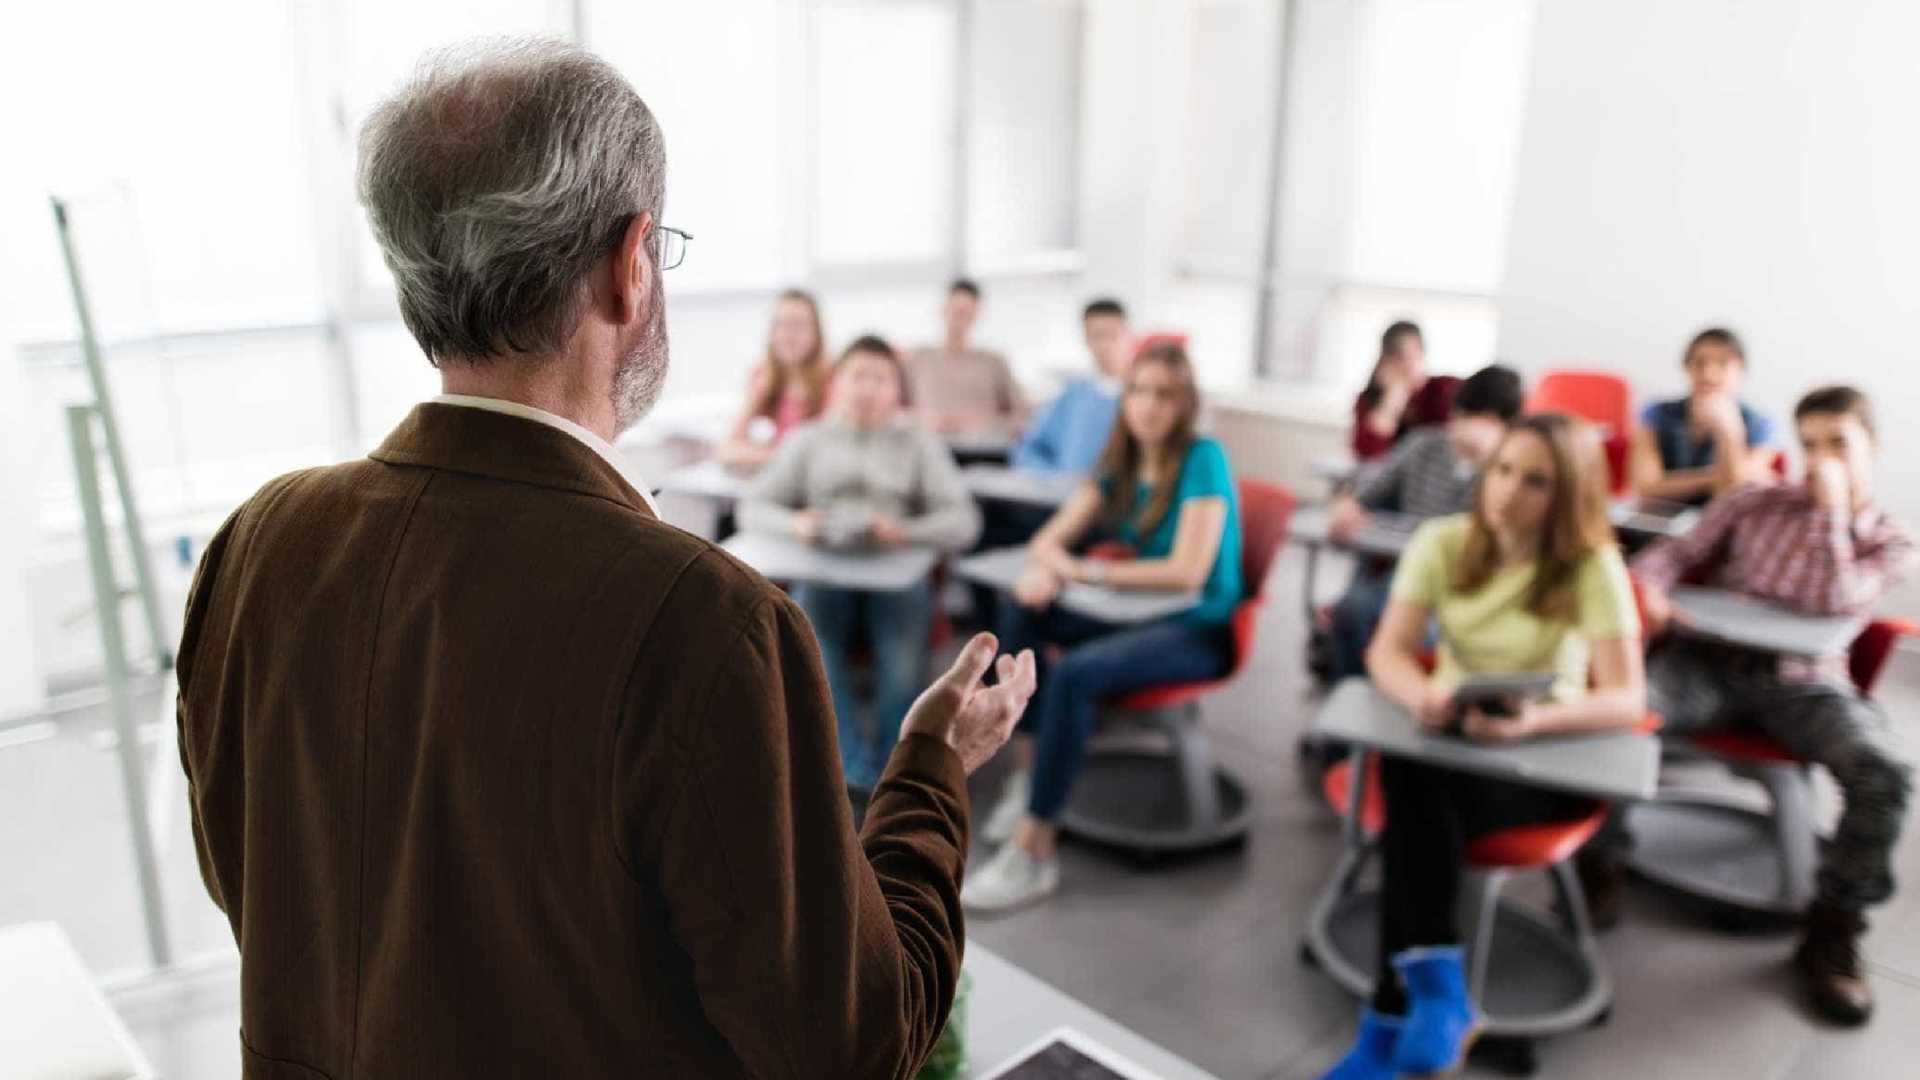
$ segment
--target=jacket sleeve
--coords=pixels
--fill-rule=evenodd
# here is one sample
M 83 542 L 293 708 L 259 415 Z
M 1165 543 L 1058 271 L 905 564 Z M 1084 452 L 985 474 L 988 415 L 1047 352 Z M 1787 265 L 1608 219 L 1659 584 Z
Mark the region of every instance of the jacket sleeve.
M 837 750 L 834 717 L 816 648 L 799 609 L 782 596 L 758 604 L 706 669 L 697 717 L 679 727 L 668 766 L 629 780 L 637 790 L 653 785 L 664 804 L 656 837 L 636 852 L 638 874 L 657 878 L 673 932 L 686 954 L 703 1010 L 752 1074 L 767 1077 L 913 1077 L 937 1039 L 955 997 L 964 935 L 958 891 L 969 832 L 965 777 L 959 758 L 941 740 L 913 735 L 899 743 L 876 789 L 862 835 L 854 833 Z
M 199 647 L 205 632 L 220 573 L 245 504 L 225 521 L 203 553 L 191 583 L 175 665 L 177 743 L 185 779 L 190 822 L 203 883 L 215 905 L 237 921 L 240 912 L 229 907 L 228 890 L 223 884 L 201 813 L 200 789 L 193 764 L 195 747 L 207 745 L 217 734 L 203 729 L 207 721 L 189 707 L 189 691 L 198 666 Z M 237 848 L 224 853 L 228 862 L 238 870 L 245 853 Z

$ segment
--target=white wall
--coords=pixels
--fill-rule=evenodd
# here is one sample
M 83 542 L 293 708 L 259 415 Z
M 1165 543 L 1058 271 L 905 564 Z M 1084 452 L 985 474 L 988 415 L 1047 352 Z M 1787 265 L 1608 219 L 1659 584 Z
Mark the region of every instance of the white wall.
M 1727 323 L 1745 336 L 1751 355 L 1750 397 L 1777 415 L 1787 414 L 1798 394 L 1816 382 L 1851 381 L 1874 395 L 1884 419 L 1886 463 L 1906 463 L 1920 456 L 1920 380 L 1915 379 L 1912 322 L 1920 304 L 1920 69 L 1912 50 L 1920 35 L 1920 5 L 1907 0 L 1748 3 L 1743 0 L 1565 0 L 1540 6 L 1503 301 L 1502 354 L 1534 371 L 1562 361 L 1593 362 L 1629 373 L 1641 397 L 1680 388 L 1679 353 L 1689 335 L 1708 323 Z M 1920 522 L 1920 487 L 1888 477 L 1887 502 L 1909 521 Z

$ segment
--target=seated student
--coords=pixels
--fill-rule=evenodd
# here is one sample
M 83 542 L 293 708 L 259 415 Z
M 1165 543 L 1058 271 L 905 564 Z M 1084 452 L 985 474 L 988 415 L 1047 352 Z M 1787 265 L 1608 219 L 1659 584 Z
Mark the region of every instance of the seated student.
M 1083 333 L 1095 366 L 1093 372 L 1070 380 L 1058 396 L 1040 412 L 1011 450 L 1011 465 L 1028 470 L 1084 473 L 1093 468 L 1113 427 L 1121 386 L 1130 357 L 1131 344 L 1126 312 L 1117 300 L 1102 298 L 1088 303 L 1083 312 Z
M 982 296 L 978 284 L 963 278 L 951 284 L 943 310 L 945 330 L 942 344 L 914 349 L 904 359 L 912 399 L 917 403 L 921 422 L 938 435 L 1013 433 L 1025 415 L 1025 404 L 1005 356 L 974 347 L 969 341 Z
M 1057 664 L 1042 664 L 1039 687 L 1015 737 L 1016 769 L 982 833 L 1004 847 L 968 879 L 961 901 L 977 911 L 1002 911 L 1042 898 L 1057 889 L 1056 820 L 1065 806 L 1094 727 L 1099 701 L 1146 686 L 1219 677 L 1232 663 L 1231 613 L 1241 598 L 1241 537 L 1237 494 L 1224 451 L 1216 441 L 1195 434 L 1200 402 L 1192 368 L 1183 346 L 1165 342 L 1144 348 L 1133 362 L 1116 424 L 1094 475 L 1032 540 L 1029 564 L 1003 609 L 999 633 L 1002 650 L 1040 649 L 1046 643 L 1068 647 Z M 1053 602 L 1070 581 L 1099 582 L 1122 588 L 1200 592 L 1200 601 L 1184 612 L 1155 622 L 1121 627 L 1067 611 Z M 1076 558 L 1069 550 L 1093 537 L 1114 539 L 1132 549 L 1132 557 L 1116 561 Z
M 796 427 L 819 416 L 824 406 L 828 373 L 821 321 L 816 300 L 807 291 L 792 289 L 781 293 L 774 308 L 765 358 L 752 370 L 746 408 L 715 455 L 723 464 L 753 471 L 766 464 L 779 440 Z
M 1845 655 L 1813 657 L 1781 656 L 1669 634 L 1659 638 L 1647 664 L 1651 707 L 1663 716 L 1667 733 L 1726 727 L 1758 730 L 1833 773 L 1845 806 L 1819 869 L 1816 896 L 1794 964 L 1818 1013 L 1837 1022 L 1859 1025 L 1870 1017 L 1873 1001 L 1858 950 L 1867 908 L 1888 900 L 1895 886 L 1888 860 L 1906 813 L 1913 767 L 1899 752 L 1881 709 L 1854 692 Z M 1689 534 L 1652 546 L 1634 560 L 1651 628 L 1656 634 L 1670 617 L 1669 589 L 1690 580 L 1772 601 L 1810 614 L 1867 616 L 1914 563 L 1914 538 L 1876 500 L 1874 457 L 1877 435 L 1867 397 L 1847 386 L 1809 392 L 1796 406 L 1794 420 L 1808 466 L 1805 484 L 1739 487 L 1712 503 Z
M 1427 373 L 1422 332 L 1416 323 L 1401 321 L 1391 324 L 1382 335 L 1381 350 L 1368 384 L 1356 400 L 1351 446 L 1355 458 L 1363 462 L 1381 456 L 1410 431 L 1421 426 L 1445 423 L 1450 414 L 1451 395 L 1459 381 L 1449 375 L 1431 379 Z
M 1647 405 L 1633 434 L 1630 474 L 1635 492 L 1643 496 L 1704 505 L 1712 496 L 1744 483 L 1770 483 L 1774 453 L 1772 420 L 1738 400 L 1739 387 L 1747 366 L 1744 348 L 1738 337 L 1727 329 L 1711 328 L 1696 334 L 1684 354 L 1683 365 L 1690 384 L 1689 397 Z
M 1471 512 L 1426 523 L 1400 561 L 1388 608 L 1367 656 L 1370 674 L 1383 693 L 1408 709 L 1425 729 L 1442 730 L 1457 722 L 1464 737 L 1495 742 L 1546 734 L 1629 727 L 1641 720 L 1645 706 L 1639 627 L 1630 583 L 1606 516 L 1606 475 L 1594 432 L 1562 415 L 1546 414 L 1515 420 L 1480 476 Z M 1571 795 L 1456 772 L 1394 756 L 1382 756 L 1379 771 L 1387 811 L 1380 843 L 1383 878 L 1380 912 L 1380 960 L 1375 991 L 1353 1050 L 1327 1076 L 1347 1080 L 1440 1072 L 1457 1066 L 1481 1024 L 1481 1014 L 1467 995 L 1455 911 L 1466 843 L 1488 831 L 1580 816 L 1592 803 Z M 1515 702 L 1506 715 L 1455 708 L 1453 690 L 1464 675 L 1553 671 L 1557 681 L 1546 702 Z M 1438 666 L 1430 674 L 1421 661 L 1430 618 L 1440 627 Z
M 849 346 L 835 369 L 833 405 L 828 417 L 797 429 L 782 443 L 740 507 L 741 527 L 838 548 L 928 545 L 950 553 L 967 549 L 979 528 L 979 517 L 947 449 L 901 416 L 903 378 L 897 354 L 884 340 L 866 335 Z M 903 592 L 869 591 L 800 583 L 791 590 L 813 626 L 839 724 L 840 747 L 849 786 L 870 791 L 887 759 L 909 706 L 922 690 L 934 596 L 925 582 Z M 857 626 L 864 622 L 873 656 L 876 689 L 871 729 L 863 733 L 848 660 Z
M 1427 426 L 1411 433 L 1378 462 L 1363 469 L 1352 492 L 1336 498 L 1328 524 L 1335 539 L 1348 539 L 1366 526 L 1369 511 L 1391 511 L 1427 518 L 1468 510 L 1475 477 L 1522 408 L 1524 395 L 1521 377 L 1510 368 L 1494 364 L 1464 380 L 1453 400 L 1452 414 L 1445 427 Z M 1365 652 L 1387 602 L 1393 564 L 1378 560 L 1361 560 L 1349 586 L 1332 611 L 1332 681 L 1365 674 Z

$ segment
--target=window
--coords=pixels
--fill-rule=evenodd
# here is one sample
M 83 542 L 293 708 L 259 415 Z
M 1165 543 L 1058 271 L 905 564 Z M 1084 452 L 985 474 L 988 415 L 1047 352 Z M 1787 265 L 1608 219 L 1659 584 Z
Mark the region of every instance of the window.
M 970 8 L 968 96 L 967 205 L 967 253 L 970 267 L 1018 264 L 1028 257 L 1069 252 L 1076 247 L 1077 172 L 1082 20 L 1080 4 L 1066 0 L 977 0 Z

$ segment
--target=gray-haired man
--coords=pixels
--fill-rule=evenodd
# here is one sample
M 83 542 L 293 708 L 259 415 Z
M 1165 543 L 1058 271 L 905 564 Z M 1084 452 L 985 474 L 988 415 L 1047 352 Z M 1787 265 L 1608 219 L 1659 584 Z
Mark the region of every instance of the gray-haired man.
M 969 832 L 964 776 L 1003 743 L 1033 686 L 1032 658 L 999 658 L 999 686 L 980 688 L 996 647 L 984 634 L 913 707 L 858 837 L 850 825 L 826 684 L 803 616 L 784 595 L 710 545 L 663 525 L 609 443 L 657 398 L 667 362 L 659 273 L 678 253 L 657 221 L 665 183 L 661 135 L 645 105 L 610 66 L 568 45 L 521 42 L 442 56 L 370 118 L 362 141 L 361 194 L 397 285 L 401 311 L 448 393 L 414 411 L 368 459 L 278 478 L 238 509 L 209 547 L 192 591 L 179 659 L 181 744 L 205 880 L 241 943 L 244 1069 L 248 1077 L 501 1076 L 908 1077 L 942 1026 L 957 981 L 962 933 L 957 892 Z

